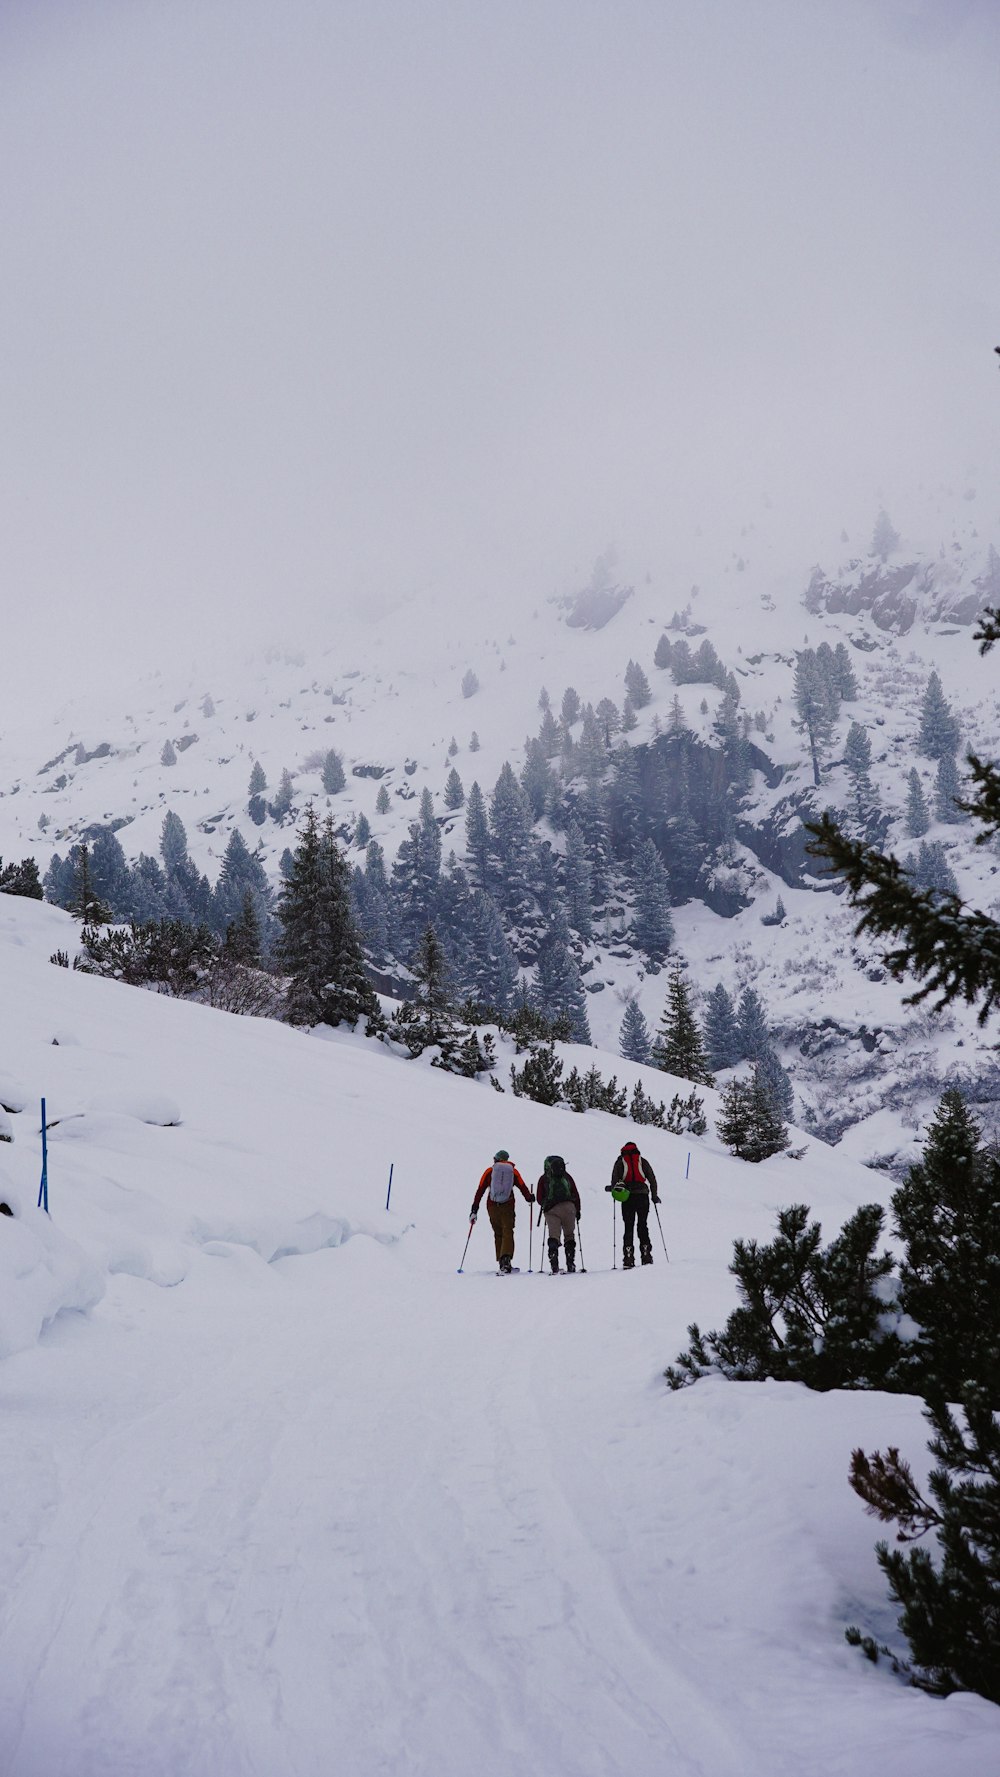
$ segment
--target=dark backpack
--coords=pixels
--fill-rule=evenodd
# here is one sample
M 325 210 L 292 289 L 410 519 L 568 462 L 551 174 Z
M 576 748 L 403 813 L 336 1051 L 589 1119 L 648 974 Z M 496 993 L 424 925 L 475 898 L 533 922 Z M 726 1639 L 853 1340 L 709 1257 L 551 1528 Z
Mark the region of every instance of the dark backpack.
M 566 1170 L 564 1160 L 559 1156 L 550 1156 L 545 1159 L 544 1166 L 546 1184 L 545 1189 L 545 1208 L 549 1209 L 562 1202 L 572 1200 L 572 1190 Z

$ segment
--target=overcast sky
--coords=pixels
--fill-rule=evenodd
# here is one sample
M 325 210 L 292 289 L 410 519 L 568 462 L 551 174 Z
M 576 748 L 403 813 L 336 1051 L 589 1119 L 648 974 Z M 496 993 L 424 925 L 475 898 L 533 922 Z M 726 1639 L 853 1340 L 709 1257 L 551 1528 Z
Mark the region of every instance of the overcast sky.
M 900 512 L 920 483 L 997 477 L 1000 389 L 991 348 L 1000 342 L 1000 7 L 991 0 L 139 0 L 0 0 L 0 637 L 5 679 L 23 689 L 43 668 L 84 677 L 114 631 L 162 651 L 172 630 L 243 628 L 293 634 L 306 613 L 411 593 L 490 598 L 513 578 L 544 591 L 571 578 L 613 540 L 626 560 L 668 566 L 674 538 L 697 522 L 721 532 L 756 512 L 765 493 L 804 549 L 838 513 L 895 499 Z

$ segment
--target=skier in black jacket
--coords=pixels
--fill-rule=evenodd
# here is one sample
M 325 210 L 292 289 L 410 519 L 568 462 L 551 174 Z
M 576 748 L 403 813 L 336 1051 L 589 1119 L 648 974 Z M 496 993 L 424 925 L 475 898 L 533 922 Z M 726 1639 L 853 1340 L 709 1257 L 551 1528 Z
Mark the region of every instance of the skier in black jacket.
M 605 1189 L 613 1194 L 621 1207 L 623 1219 L 623 1268 L 634 1268 L 634 1232 L 637 1224 L 641 1261 L 643 1265 L 652 1264 L 653 1257 L 648 1225 L 650 1194 L 655 1205 L 660 1201 L 654 1172 L 648 1160 L 642 1157 L 636 1144 L 630 1140 L 623 1147 L 614 1164 L 610 1184 Z

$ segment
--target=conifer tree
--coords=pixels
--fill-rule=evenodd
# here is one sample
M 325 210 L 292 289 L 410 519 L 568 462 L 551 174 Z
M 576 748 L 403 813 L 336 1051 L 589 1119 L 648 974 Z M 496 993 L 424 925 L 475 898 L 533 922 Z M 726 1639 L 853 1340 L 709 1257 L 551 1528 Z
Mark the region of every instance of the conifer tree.
M 490 834 L 484 798 L 478 782 L 474 782 L 471 787 L 466 806 L 466 864 L 470 879 L 475 887 L 486 891 L 490 885 Z
M 672 664 L 672 645 L 669 637 L 666 633 L 662 633 L 656 645 L 654 653 L 654 665 L 660 669 L 669 669 Z
M 327 753 L 324 760 L 321 773 L 322 786 L 327 795 L 335 795 L 345 788 L 346 778 L 340 753 L 331 748 Z
M 291 773 L 287 768 L 283 768 L 280 779 L 278 792 L 273 802 L 268 806 L 272 819 L 279 823 L 285 820 L 292 810 L 294 794 L 294 788 Z
M 592 874 L 582 829 L 576 821 L 570 821 L 566 831 L 566 847 L 563 862 L 563 879 L 566 913 L 570 925 L 584 942 L 589 942 L 592 936 Z
M 379 815 L 384 815 L 388 813 L 390 808 L 390 801 L 387 787 L 383 782 L 379 787 L 378 793 L 376 799 L 376 810 Z
M 731 998 L 723 985 L 719 982 L 708 997 L 705 1022 L 705 1034 L 708 1064 L 713 1071 L 720 1071 L 735 1066 L 742 1058 L 741 1040 L 737 1026 L 736 1013 Z
M 475 891 L 471 897 L 466 968 L 466 985 L 469 996 L 484 1006 L 495 1008 L 501 1014 L 506 1013 L 512 1005 L 517 984 L 517 962 L 506 937 L 498 908 L 490 896 L 482 891 Z
M 215 705 L 210 695 L 206 693 L 200 706 L 202 715 L 207 719 L 213 717 L 215 713 Z
M 161 765 L 168 767 L 173 767 L 176 763 L 176 752 L 171 740 L 168 737 L 165 741 L 161 751 L 160 760 Z
M 253 897 L 249 890 L 244 895 L 243 902 L 239 915 L 229 925 L 226 931 L 224 943 L 224 954 L 228 960 L 249 967 L 259 967 L 261 959 L 261 932 Z
M 733 1077 L 723 1089 L 720 1116 L 716 1127 L 720 1139 L 736 1157 L 746 1158 L 750 1140 L 751 1119 L 750 1106 L 751 1087 L 749 1080 Z
M 946 755 L 954 755 L 958 748 L 960 737 L 959 725 L 943 692 L 941 681 L 936 670 L 932 670 L 922 699 L 917 745 L 919 752 L 930 759 L 939 759 Z
M 878 798 L 871 776 L 872 751 L 871 742 L 866 730 L 857 721 L 850 724 L 844 751 L 844 762 L 846 771 L 851 782 L 853 798 L 853 811 L 858 822 L 866 826 L 878 808 Z
M 570 1040 L 590 1045 L 591 1039 L 586 1004 L 586 996 L 578 966 L 571 950 L 569 928 L 564 914 L 558 910 L 539 948 L 531 997 L 533 1007 L 550 1021 L 565 1020 L 568 1024 Z
M 426 787 L 421 795 L 419 819 L 409 825 L 407 839 L 400 845 L 392 872 L 393 897 L 398 911 L 404 944 L 410 949 L 418 942 L 421 934 L 435 918 L 441 874 L 442 850 L 441 833 L 434 815 L 431 792 Z
M 645 707 L 652 701 L 652 695 L 648 680 L 641 666 L 630 658 L 625 671 L 624 680 L 627 694 L 634 711 Z
M 529 868 L 531 816 L 527 801 L 508 761 L 502 768 L 491 797 L 489 821 L 489 840 L 492 874 L 491 891 L 508 920 L 516 921 L 525 909 Z
M 449 758 L 454 758 L 457 754 L 459 750 L 457 740 L 454 735 L 451 738 L 447 749 Z
M 629 997 L 626 1004 L 619 1035 L 619 1051 L 622 1057 L 636 1063 L 646 1064 L 650 1061 L 651 1051 L 651 1040 L 647 1022 L 637 1000 L 633 997 Z
M 613 739 L 620 729 L 621 721 L 620 715 L 617 705 L 610 699 L 606 697 L 600 700 L 596 708 L 596 717 L 600 727 L 605 749 L 610 751 Z
M 175 872 L 188 858 L 188 846 L 186 830 L 183 822 L 174 811 L 170 809 L 165 815 L 161 829 L 160 850 L 165 870 L 169 875 Z
M 581 712 L 581 701 L 574 687 L 570 686 L 564 692 L 561 705 L 561 715 L 564 726 L 569 728 L 578 720 Z
M 477 731 L 472 731 L 469 743 L 469 751 L 474 753 L 480 751 L 480 742 Z
M 279 898 L 278 915 L 281 931 L 276 950 L 277 961 L 290 978 L 286 994 L 286 1014 L 290 1022 L 308 1025 L 350 1023 L 376 1011 L 375 998 L 365 972 L 360 938 L 351 913 L 347 867 L 337 845 L 330 817 L 321 830 L 311 803 L 299 834 L 291 869 Z
M 737 1023 L 740 1051 L 740 1058 L 756 1063 L 771 1046 L 765 1006 L 754 988 L 748 984 L 742 992 L 737 1006 Z
M 815 786 L 819 788 L 821 764 L 832 737 L 835 715 L 831 700 L 829 682 L 825 679 L 814 650 L 806 649 L 798 654 L 794 682 L 794 697 L 800 724 L 807 737 L 811 757 Z
M 475 672 L 471 668 L 466 670 L 461 683 L 461 687 L 463 698 L 468 699 L 475 695 L 479 688 L 479 680 Z
M 944 1092 L 926 1136 L 921 1160 L 911 1168 L 891 1199 L 896 1233 L 905 1246 L 899 1281 L 900 1304 L 919 1328 L 916 1338 L 905 1350 L 905 1373 L 913 1390 L 957 1402 L 968 1383 L 981 1384 L 996 1394 L 1000 1377 L 1000 1149 L 984 1145 L 980 1127 L 956 1088 Z
M 714 1079 L 709 1069 L 701 1030 L 694 1013 L 691 992 L 680 966 L 673 968 L 669 979 L 667 999 L 652 1056 L 654 1064 L 663 1071 L 696 1084 L 713 1085 Z
M 353 843 L 360 849 L 365 849 L 371 840 L 371 827 L 367 816 L 363 812 L 358 816 L 353 835 Z
M 415 1038 L 419 1043 L 418 1051 L 438 1044 L 444 1049 L 450 1047 L 454 1040 L 455 1022 L 452 1005 L 450 971 L 444 949 L 433 926 L 429 924 L 421 936 L 411 961 L 411 969 L 418 988 L 414 1004 L 415 1018 L 407 1026 L 406 1040 L 411 1049 Z
M 74 915 L 86 926 L 95 926 L 107 923 L 110 913 L 95 891 L 91 869 L 91 856 L 89 844 L 85 841 L 78 847 L 74 847 L 71 856 L 75 853 L 75 869 L 73 895 L 69 910 Z
M 929 1500 L 920 1493 L 909 1465 L 894 1446 L 870 1456 L 856 1448 L 851 1459 L 850 1483 L 873 1515 L 897 1526 L 897 1542 L 909 1543 L 933 1530 L 937 1539 L 937 1563 L 929 1548 L 890 1549 L 884 1541 L 876 1545 L 877 1559 L 900 1611 L 899 1624 L 908 1641 L 923 1684 L 941 1694 L 967 1689 L 1000 1704 L 1000 1421 L 994 1389 L 981 1384 L 965 1387 L 958 1412 L 937 1395 L 927 1402 L 924 1413 L 933 1433 L 929 1448 L 936 1465 L 928 1481 Z M 856 1630 L 847 1638 L 861 1641 Z
M 546 759 L 551 760 L 558 754 L 560 746 L 560 728 L 550 708 L 546 708 L 541 722 L 537 739 Z
M 538 700 L 538 708 L 544 712 L 549 710 L 551 706 L 550 694 L 544 684 L 540 690 Z
M 621 732 L 625 734 L 633 732 L 637 725 L 636 707 L 630 696 L 626 695 L 623 704 L 621 722 Z
M 525 761 L 521 771 L 520 782 L 533 819 L 538 820 L 544 816 L 556 794 L 557 784 L 541 739 L 536 737 L 527 739 L 525 746 Z
M 769 1046 L 758 1059 L 756 1066 L 757 1074 L 770 1099 L 776 1113 L 782 1120 L 791 1118 L 794 1107 L 794 1091 L 791 1079 L 773 1048 Z
M 884 563 L 889 555 L 899 547 L 900 537 L 893 527 L 884 507 L 878 513 L 873 532 L 870 553 L 878 558 Z
M 834 650 L 834 669 L 836 689 L 840 698 L 844 701 L 854 701 L 858 695 L 858 687 L 852 663 L 845 643 L 841 640 Z
M 443 796 L 445 806 L 450 810 L 456 810 L 464 804 L 465 796 L 460 776 L 453 766 L 446 780 Z
M 919 838 L 926 834 L 930 824 L 930 816 L 918 772 L 915 767 L 910 770 L 907 780 L 908 791 L 905 815 L 906 830 L 911 837 Z
M 949 824 L 959 824 L 967 819 L 966 811 L 960 806 L 962 790 L 954 753 L 942 753 L 939 758 L 935 780 L 934 812 L 936 820 Z
M 266 775 L 260 761 L 256 760 L 252 768 L 248 788 L 248 795 L 252 797 L 261 794 L 267 787 Z
M 669 953 L 674 937 L 674 930 L 669 908 L 670 896 L 670 880 L 662 860 L 652 840 L 647 839 L 639 846 L 632 875 L 633 889 L 633 907 L 630 925 L 630 936 L 637 949 L 651 962 L 661 963 Z

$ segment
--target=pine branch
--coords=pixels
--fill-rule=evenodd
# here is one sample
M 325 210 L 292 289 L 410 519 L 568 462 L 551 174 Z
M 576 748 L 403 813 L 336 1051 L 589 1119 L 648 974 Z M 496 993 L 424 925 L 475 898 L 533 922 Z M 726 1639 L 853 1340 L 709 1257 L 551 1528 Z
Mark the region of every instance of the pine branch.
M 898 938 L 901 944 L 884 955 L 885 964 L 898 981 L 909 972 L 925 984 L 907 998 L 907 1004 L 917 1004 L 936 993 L 935 1010 L 940 1010 L 959 997 L 970 1003 L 982 1000 L 979 1022 L 984 1023 L 1000 1000 L 1000 925 L 986 914 L 970 909 L 956 894 L 915 888 L 897 859 L 842 834 L 828 813 L 808 828 L 815 838 L 808 848 L 811 855 L 827 858 L 833 872 L 843 875 L 853 904 L 863 911 L 855 933 Z
M 983 610 L 979 620 L 979 626 L 973 634 L 973 640 L 978 642 L 981 655 L 986 655 L 1000 638 L 1000 608 L 988 606 Z
M 967 757 L 967 765 L 976 787 L 975 794 L 967 801 L 959 800 L 957 806 L 979 822 L 984 830 L 976 835 L 976 845 L 987 844 L 1000 830 L 1000 773 L 994 765 L 971 753 Z
M 849 1471 L 849 1483 L 865 1504 L 866 1511 L 884 1523 L 898 1524 L 896 1541 L 912 1542 L 943 1522 L 941 1514 L 922 1497 L 914 1481 L 909 1464 L 901 1458 L 898 1448 L 889 1446 L 884 1457 L 878 1450 L 870 1457 L 860 1448 L 853 1450 Z

